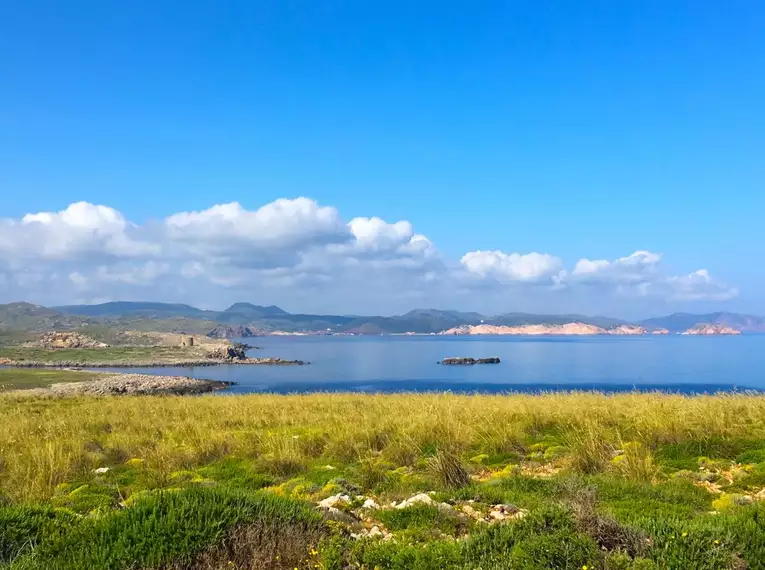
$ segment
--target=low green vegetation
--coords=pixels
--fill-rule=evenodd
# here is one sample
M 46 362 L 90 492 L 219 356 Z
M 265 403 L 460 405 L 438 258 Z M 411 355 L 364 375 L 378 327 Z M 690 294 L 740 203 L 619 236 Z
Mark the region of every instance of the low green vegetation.
M 765 397 L 755 395 L 681 396 L 654 394 L 576 394 L 465 396 L 447 394 L 154 397 L 37 399 L 0 395 L 0 566 L 15 570 L 95 568 L 159 570 L 264 569 L 551 569 L 765 569 Z
M 7 329 L 0 327 L 0 347 L 12 346 L 21 344 L 30 341 L 34 339 L 34 334 L 26 331 L 21 330 Z
M 68 382 L 82 382 L 97 378 L 98 374 L 85 371 L 72 370 L 29 368 L 0 368 L 0 391 L 16 390 L 45 387 L 55 383 Z
M 104 348 L 62 348 L 58 349 L 23 347 L 8 347 L 0 348 L 0 362 L 6 360 L 22 365 L 28 365 L 36 363 L 50 364 L 57 363 L 75 365 L 112 365 L 117 366 L 142 364 L 172 364 L 185 361 L 202 360 L 206 358 L 206 350 L 200 347 L 160 346 L 112 346 Z

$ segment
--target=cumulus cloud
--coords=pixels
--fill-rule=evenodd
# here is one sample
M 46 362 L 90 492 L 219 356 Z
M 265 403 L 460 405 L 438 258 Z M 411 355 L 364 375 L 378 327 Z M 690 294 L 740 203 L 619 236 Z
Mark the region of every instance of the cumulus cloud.
M 386 299 L 459 304 L 475 290 L 502 301 L 507 290 L 521 302 L 525 293 L 563 297 L 567 291 L 591 295 L 598 300 L 607 295 L 629 295 L 673 301 L 725 301 L 737 295 L 737 290 L 718 281 L 703 269 L 681 276 L 665 272 L 661 254 L 641 250 L 613 260 L 582 258 L 568 269 L 561 258 L 549 253 L 484 250 L 470 251 L 457 260 L 444 259 L 426 236 L 417 232 L 410 221 L 387 221 L 379 217 L 355 217 L 346 222 L 335 207 L 321 205 L 308 198 L 281 199 L 251 210 L 238 203 L 219 204 L 200 211 L 179 212 L 161 220 L 135 224 L 110 206 L 78 202 L 61 211 L 32 213 L 17 219 L 0 219 L 0 285 L 4 301 L 21 298 L 50 303 L 127 298 L 185 301 L 220 305 L 219 296 L 268 302 L 288 298 L 334 299 L 334 307 L 353 299 L 361 306 Z
M 737 288 L 728 286 L 712 278 L 706 269 L 701 269 L 687 275 L 674 277 L 670 277 L 667 281 L 670 291 L 671 298 L 683 301 L 714 300 L 722 301 L 731 299 L 737 296 L 738 292 Z
M 0 220 L 0 255 L 14 259 L 75 260 L 95 257 L 132 258 L 152 256 L 159 253 L 159 246 L 130 236 L 137 228 L 125 220 L 122 214 L 110 207 L 82 202 L 76 202 L 60 212 L 42 212 L 25 215 L 21 220 Z
M 526 254 L 512 253 L 508 254 L 497 250 L 491 251 L 479 251 L 468 252 L 461 258 L 461 263 L 468 272 L 477 276 L 494 278 L 501 282 L 531 282 L 550 281 L 562 271 L 563 265 L 560 259 L 552 255 L 533 252 Z
M 254 211 L 245 210 L 238 202 L 216 205 L 206 210 L 194 212 L 183 212 L 166 217 L 164 224 L 169 245 L 182 247 L 184 255 L 197 257 L 222 258 L 225 263 L 255 267 L 273 267 L 283 263 L 284 257 L 294 262 L 299 253 L 310 248 L 349 241 L 352 237 L 346 225 L 335 208 L 321 206 L 311 199 L 302 197 L 294 199 L 279 199 Z
M 649 281 L 657 274 L 659 264 L 661 260 L 661 255 L 647 251 L 637 251 L 632 254 L 612 261 L 600 260 L 580 259 L 576 264 L 571 274 L 571 280 L 586 283 L 601 283 L 605 282 L 619 284 L 638 284 Z
M 254 211 L 245 210 L 238 202 L 216 205 L 206 210 L 195 212 L 183 212 L 169 216 L 165 221 L 170 238 L 197 244 L 206 242 L 221 243 L 233 241 L 235 245 L 247 244 L 252 247 L 265 249 L 276 247 L 281 249 L 298 248 L 311 244 L 344 241 L 349 237 L 346 227 L 335 208 L 319 206 L 315 201 L 303 197 L 295 199 L 279 199 Z

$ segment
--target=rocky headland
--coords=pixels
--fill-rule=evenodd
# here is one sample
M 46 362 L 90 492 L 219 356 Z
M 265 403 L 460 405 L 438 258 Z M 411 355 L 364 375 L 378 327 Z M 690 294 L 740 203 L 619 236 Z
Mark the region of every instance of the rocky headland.
M 725 325 L 717 324 L 699 324 L 681 333 L 683 335 L 698 335 L 702 336 L 721 335 L 742 335 L 741 331 Z
M 530 336 L 553 335 L 602 335 L 625 336 L 659 335 L 669 335 L 670 331 L 665 328 L 654 329 L 650 330 L 641 326 L 627 324 L 608 329 L 593 325 L 579 322 L 547 325 L 540 324 L 513 326 L 481 324 L 477 325 L 461 325 L 441 332 L 440 335 L 526 335 Z M 741 331 L 728 326 L 716 324 L 699 324 L 679 334 L 686 335 L 741 335 Z
M 582 323 L 568 323 L 561 325 L 532 325 L 510 326 L 481 324 L 479 325 L 464 325 L 452 328 L 442 332 L 441 335 L 588 335 L 609 334 L 606 330 L 593 325 Z
M 117 362 L 105 360 L 101 361 L 80 361 L 72 360 L 50 361 L 40 361 L 28 360 L 20 361 L 7 358 L 0 358 L 0 365 L 24 368 L 138 368 L 161 367 L 175 367 L 179 368 L 212 366 L 224 364 L 247 365 L 305 365 L 310 363 L 302 360 L 290 360 L 273 357 L 261 357 L 249 358 L 241 359 L 215 358 L 205 358 L 193 360 L 172 360 L 168 361 L 163 359 L 149 360 L 121 361 Z
M 220 339 L 243 338 L 248 338 L 258 336 L 263 336 L 268 334 L 266 331 L 246 325 L 217 325 L 205 335 L 210 338 Z

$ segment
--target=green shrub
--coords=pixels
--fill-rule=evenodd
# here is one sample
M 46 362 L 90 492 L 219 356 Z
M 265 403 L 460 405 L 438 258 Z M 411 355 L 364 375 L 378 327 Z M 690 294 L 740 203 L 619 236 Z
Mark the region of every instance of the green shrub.
M 174 561 L 187 561 L 203 550 L 222 541 L 230 529 L 237 525 L 262 521 L 272 528 L 293 529 L 303 527 L 317 528 L 322 524 L 321 517 L 306 504 L 265 493 L 247 493 L 219 488 L 191 488 L 175 492 L 163 491 L 140 498 L 129 508 L 102 518 L 85 520 L 60 539 L 41 543 L 26 567 L 54 570 L 77 570 L 85 568 L 108 568 L 116 570 L 138 567 L 144 568 L 159 567 Z
M 734 460 L 738 463 L 749 464 L 761 463 L 765 463 L 765 449 L 754 449 L 742 453 L 736 456 Z
M 455 512 L 440 509 L 432 505 L 417 504 L 401 509 L 380 510 L 376 516 L 389 530 L 394 531 L 407 530 L 411 536 L 426 536 L 431 535 L 436 531 L 454 536 L 461 534 L 468 529 L 468 522 L 466 518 L 460 516 Z
M 580 534 L 572 534 L 564 532 L 536 535 L 518 542 L 512 549 L 508 558 L 508 567 L 514 570 L 542 570 L 594 568 L 600 565 L 601 554 L 597 545 L 590 537 Z
M 93 512 L 105 512 L 115 508 L 119 500 L 119 498 L 115 491 L 106 486 L 94 484 L 86 485 L 79 486 L 70 492 L 66 494 L 55 496 L 51 499 L 52 505 L 69 509 L 80 514 L 87 514 Z
M 370 540 L 363 540 L 352 545 L 349 556 L 352 567 L 359 567 L 384 570 L 436 570 L 465 568 L 460 542 L 436 541 L 424 544 L 405 544 Z M 340 570 L 341 566 L 336 566 L 332 569 Z
M 41 544 L 57 540 L 72 530 L 80 522 L 80 517 L 73 513 L 62 509 L 56 509 L 45 506 L 0 506 L 0 564 L 9 562 Z
M 256 490 L 273 484 L 273 479 L 267 475 L 257 472 L 254 465 L 249 461 L 233 458 L 229 458 L 208 465 L 200 468 L 196 471 L 201 477 L 230 485 L 230 486 L 249 490 Z

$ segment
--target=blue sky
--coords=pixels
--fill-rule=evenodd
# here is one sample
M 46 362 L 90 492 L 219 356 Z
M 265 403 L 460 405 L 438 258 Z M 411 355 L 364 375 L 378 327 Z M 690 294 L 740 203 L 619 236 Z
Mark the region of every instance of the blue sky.
M 249 271 L 298 271 L 271 289 L 250 286 L 262 274 L 211 276 L 210 260 L 107 252 L 100 258 L 78 236 L 74 253 L 29 252 L 15 257 L 6 238 L 2 301 L 26 295 L 42 303 L 122 297 L 169 299 L 176 290 L 199 304 L 216 305 L 209 297 L 283 303 L 297 310 L 333 310 L 393 312 L 428 300 L 455 307 L 507 310 L 578 310 L 624 314 L 685 310 L 732 309 L 765 313 L 761 237 L 765 171 L 765 7 L 755 2 L 667 1 L 599 2 L 199 2 L 61 2 L 29 0 L 0 6 L 0 217 L 16 234 L 25 214 L 64 211 L 76 201 L 108 206 L 125 220 L 129 231 L 157 234 L 168 216 L 237 201 L 248 213 L 281 198 L 307 197 L 338 212 L 344 224 L 357 217 L 411 222 L 413 235 L 425 235 L 450 273 L 448 279 L 429 265 L 415 279 L 441 283 L 444 290 L 390 300 L 342 294 L 317 300 L 317 274 L 326 287 L 358 289 L 358 277 L 329 270 L 325 259 L 303 260 L 304 251 L 263 245 L 261 237 L 237 233 Z M 580 259 L 616 261 L 640 250 L 661 254 L 661 279 L 684 276 L 703 268 L 731 294 L 677 294 L 645 275 L 613 279 L 606 301 L 600 291 L 530 279 L 496 258 L 479 267 L 481 294 L 450 274 L 466 253 L 487 250 L 520 255 L 536 252 L 557 257 L 570 275 Z M 366 274 L 393 256 L 377 244 L 339 264 Z M 191 288 L 170 279 L 190 262 L 210 279 Z M 274 262 L 258 265 L 264 246 L 286 257 L 302 257 L 288 268 Z M 147 262 L 158 263 L 157 276 L 139 283 L 127 273 L 143 270 Z M 642 278 L 656 293 L 629 291 Z M 67 230 L 48 228 L 39 242 Z M 390 283 L 417 289 L 398 275 Z M 105 232 L 90 230 L 102 246 Z

